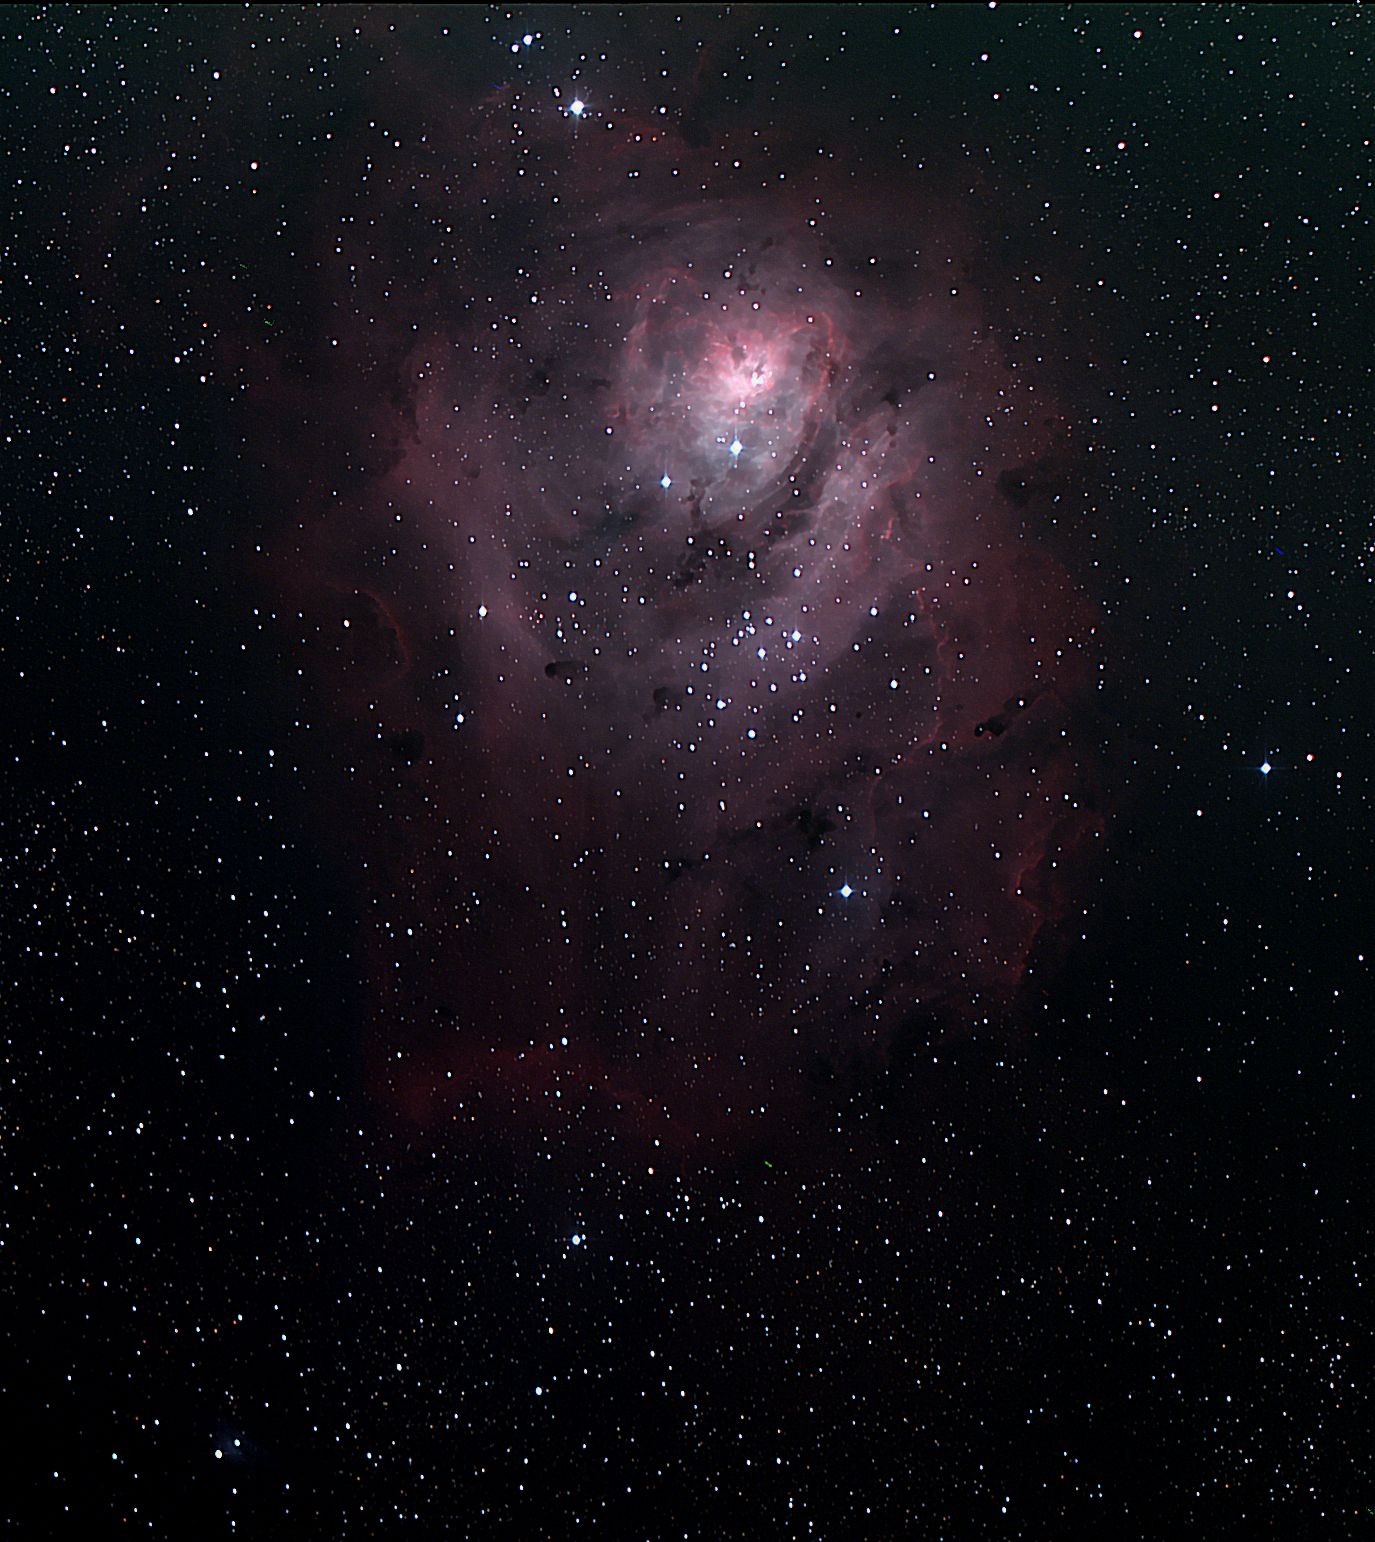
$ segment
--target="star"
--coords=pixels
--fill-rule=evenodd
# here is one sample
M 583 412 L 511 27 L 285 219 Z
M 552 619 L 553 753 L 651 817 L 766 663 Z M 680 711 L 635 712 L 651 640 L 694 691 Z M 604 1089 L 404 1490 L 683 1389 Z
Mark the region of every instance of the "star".
M 744 447 L 742 443 L 737 436 L 733 441 L 728 448 L 730 453 L 734 457 L 738 457 L 742 451 Z
M 849 898 L 853 892 L 852 887 L 847 883 L 840 888 L 839 893 L 842 898 Z
M 1263 776 L 1268 776 L 1273 768 L 1268 760 L 1263 762 L 1259 768 L 1260 772 Z
M 665 473 L 660 480 L 660 486 L 666 490 L 672 485 L 671 479 L 667 473 Z
M 569 112 L 575 117 L 581 117 L 585 110 L 585 103 L 580 99 L 574 99 L 569 108 Z

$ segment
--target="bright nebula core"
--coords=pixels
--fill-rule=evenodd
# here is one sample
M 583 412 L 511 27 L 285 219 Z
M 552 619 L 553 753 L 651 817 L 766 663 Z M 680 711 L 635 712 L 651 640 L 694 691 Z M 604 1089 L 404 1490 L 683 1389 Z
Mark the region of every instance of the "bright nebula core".
M 1073 543 L 1083 484 L 1055 386 L 1036 373 L 1035 330 L 1052 322 L 1054 293 L 1016 307 L 1032 287 L 991 261 L 979 222 L 929 175 L 818 164 L 814 146 L 779 146 L 774 180 L 750 181 L 700 135 L 629 115 L 581 117 L 498 97 L 445 149 L 422 143 L 393 184 L 394 222 L 343 228 L 317 298 L 328 347 L 289 361 L 266 397 L 284 421 L 283 480 L 296 496 L 263 557 L 263 573 L 304 622 L 306 700 L 319 721 L 321 805 L 357 883 L 370 960 L 369 1055 L 377 1094 L 424 1127 L 471 1120 L 536 1131 L 546 1119 L 631 1130 L 705 1159 L 758 1130 L 804 1129 L 817 1080 L 944 1037 L 1009 1029 L 1028 1008 L 1087 903 L 1104 823 L 1086 720 L 1097 667 L 1096 613 Z M 488 172 L 515 124 L 561 192 L 552 202 Z M 313 474 L 292 469 L 304 442 Z

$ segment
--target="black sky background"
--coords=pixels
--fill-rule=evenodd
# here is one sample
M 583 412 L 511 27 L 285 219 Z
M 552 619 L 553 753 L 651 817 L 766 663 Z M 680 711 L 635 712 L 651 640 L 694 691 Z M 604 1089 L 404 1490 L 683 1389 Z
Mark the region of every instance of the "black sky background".
M 5 17 L 3 654 L 12 747 L 3 758 L 3 1403 L 12 1461 L 0 1511 L 14 1536 L 562 1536 L 1354 1535 L 1371 1522 L 1369 1371 L 1370 677 L 1370 32 L 1357 9 L 997 7 L 576 10 L 15 9 Z M 906 1039 L 808 1089 L 814 1120 L 763 1158 L 750 1143 L 662 1162 L 612 1125 L 602 1145 L 495 1118 L 481 1139 L 406 1122 L 376 1078 L 368 898 L 350 831 L 330 836 L 339 767 L 298 725 L 330 722 L 327 681 L 303 668 L 269 570 L 302 490 L 331 481 L 395 380 L 385 348 L 324 411 L 287 478 L 296 427 L 271 382 L 319 382 L 337 287 L 319 267 L 335 199 L 403 221 L 409 160 L 384 161 L 385 138 L 451 130 L 513 90 L 546 105 L 552 85 L 630 114 L 667 103 L 675 132 L 714 145 L 805 133 L 882 184 L 925 158 L 956 222 L 981 233 L 971 270 L 992 325 L 1028 313 L 1013 276 L 1042 274 L 1057 303 L 1035 313 L 1043 379 L 1074 428 L 1076 497 L 1037 531 L 1100 606 L 1105 677 L 1090 706 L 1111 819 L 1081 938 L 1046 989 L 993 1031 Z M 516 282 L 467 201 L 454 216 L 483 285 Z M 402 276 L 405 306 L 426 304 L 420 271 Z

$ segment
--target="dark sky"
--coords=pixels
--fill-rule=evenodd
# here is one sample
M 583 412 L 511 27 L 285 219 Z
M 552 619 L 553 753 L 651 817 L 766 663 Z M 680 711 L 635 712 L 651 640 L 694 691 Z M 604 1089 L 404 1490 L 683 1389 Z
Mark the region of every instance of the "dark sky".
M 1369 1268 L 1371 578 L 1370 28 L 1354 8 L 588 8 L 12 8 L 3 19 L 3 680 L 12 736 L 3 771 L 3 1418 L 17 1463 L 0 1508 L 15 1536 L 801 1538 L 1354 1535 L 1371 1522 Z

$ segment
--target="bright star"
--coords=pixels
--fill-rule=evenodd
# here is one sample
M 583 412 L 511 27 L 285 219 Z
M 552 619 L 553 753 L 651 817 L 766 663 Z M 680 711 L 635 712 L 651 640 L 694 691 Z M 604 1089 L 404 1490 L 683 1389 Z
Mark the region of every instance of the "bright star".
M 847 882 L 839 891 L 840 897 L 848 899 L 853 892 L 852 888 Z
M 576 99 L 569 105 L 569 110 L 572 115 L 579 118 L 583 113 L 585 109 L 585 105 L 581 99 Z
M 660 486 L 666 490 L 672 485 L 671 479 L 667 473 L 665 473 L 660 480 Z
M 1273 768 L 1267 759 L 1259 768 L 1261 775 L 1268 776 Z
M 730 453 L 734 457 L 738 457 L 742 451 L 744 447 L 742 443 L 737 436 L 728 448 Z

